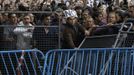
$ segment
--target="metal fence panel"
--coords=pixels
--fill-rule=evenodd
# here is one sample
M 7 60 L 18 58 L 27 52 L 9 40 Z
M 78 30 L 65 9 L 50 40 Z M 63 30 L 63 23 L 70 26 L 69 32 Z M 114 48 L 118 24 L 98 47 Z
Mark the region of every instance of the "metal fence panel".
M 61 46 L 60 42 L 61 37 L 60 33 L 61 33 L 60 29 L 62 24 L 58 18 L 59 16 L 60 15 L 56 16 L 55 13 L 57 12 L 47 11 L 21 11 L 17 10 L 19 11 L 0 11 L 1 15 L 3 18 L 4 19 L 5 14 L 7 14 L 6 16 L 8 19 L 3 20 L 0 24 L 0 50 L 12 50 L 25 49 L 38 48 L 38 49 L 43 51 L 46 52 L 47 50 L 61 48 L 60 46 Z M 31 18 L 32 21 L 29 23 L 32 25 L 31 27 L 27 25 L 26 26 L 21 25 L 22 22 L 23 24 L 23 20 L 25 15 L 33 16 Z M 48 26 L 44 25 L 44 19 L 43 21 L 45 15 L 49 15 L 51 17 L 49 22 L 50 26 Z M 15 14 L 17 23 L 13 24 L 12 25 L 11 18 L 12 20 L 11 15 Z M 21 44 L 18 48 L 18 40 L 19 42 L 21 41 L 22 46 Z M 30 39 L 29 37 L 25 37 L 30 35 L 32 32 L 32 37 L 30 36 Z M 24 47 L 23 48 L 24 43 L 26 46 Z M 19 29 L 17 30 L 15 32 L 15 29 Z M 38 40 L 41 39 L 42 41 Z M 21 36 L 21 37 L 18 36 L 22 35 Z M 29 47 L 26 47 L 27 45 Z M 38 32 L 37 30 L 38 28 Z M 46 31 L 46 35 L 45 34 Z M 34 40 L 33 38 L 34 36 Z M 36 44 L 35 42 L 36 40 Z M 45 29 L 46 27 L 46 30 Z
M 59 50 L 55 50 L 49 51 L 46 55 L 46 62 L 45 60 L 43 75 L 134 75 L 134 49 L 129 49 L 125 48 L 119 49 L 99 48 L 97 49 L 73 49 Z
M 2 25 L 1 27 L 0 25 L 1 30 L 3 27 L 3 32 L 0 32 L 0 36 L 1 34 L 0 39 L 1 39 L 0 42 L 0 50 L 16 50 L 27 49 L 36 48 L 44 52 L 48 51 L 47 50 L 60 48 L 60 36 L 59 27 L 58 25 L 54 26 L 50 26 L 46 27 L 50 30 L 49 31 L 47 34 L 44 29 L 46 26 L 41 25 L 31 26 L 16 26 L 12 27 L 11 25 Z M 31 31 L 27 31 L 29 30 L 31 29 Z
M 41 51 L 34 49 L 30 49 L 32 50 L 22 50 L 6 51 L 0 51 L 0 70 L 2 74 L 3 75 L 41 75 L 43 71 L 44 55 Z

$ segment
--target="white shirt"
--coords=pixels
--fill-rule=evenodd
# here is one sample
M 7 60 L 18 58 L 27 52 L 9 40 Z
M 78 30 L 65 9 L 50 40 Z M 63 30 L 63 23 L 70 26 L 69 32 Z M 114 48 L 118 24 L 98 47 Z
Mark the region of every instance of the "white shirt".
M 19 26 L 15 28 L 14 31 L 14 32 L 17 36 L 17 48 L 20 49 L 30 49 L 31 47 L 30 42 L 31 44 L 32 32 L 29 32 L 29 29 L 33 30 L 35 28 L 31 25 L 33 24 L 26 25 L 31 27 L 24 27 L 27 26 L 22 23 L 24 22 L 21 22 L 17 25 Z

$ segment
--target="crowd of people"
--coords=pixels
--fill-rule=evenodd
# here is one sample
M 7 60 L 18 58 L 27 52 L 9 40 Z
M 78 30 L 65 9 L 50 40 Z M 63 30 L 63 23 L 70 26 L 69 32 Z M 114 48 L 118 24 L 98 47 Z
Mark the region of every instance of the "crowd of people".
M 7 48 L 8 50 L 13 49 L 24 49 L 37 48 L 40 50 L 44 51 L 44 52 L 48 50 L 58 48 L 58 44 L 59 36 L 60 34 L 60 40 L 61 48 L 77 48 L 85 36 L 104 35 L 106 35 L 117 34 L 120 28 L 120 27 L 116 26 L 116 24 L 118 24 L 122 23 L 125 19 L 130 18 L 134 18 L 134 1 L 128 2 L 128 4 L 124 2 L 117 6 L 117 5 L 113 6 L 113 5 L 108 3 L 111 3 L 106 1 L 100 3 L 94 2 L 94 4 L 89 4 L 89 2 L 86 6 L 79 0 L 74 4 L 69 5 L 67 2 L 65 5 L 64 1 L 59 3 L 55 2 L 57 1 L 52 1 L 51 3 L 39 0 L 40 1 L 36 2 L 36 0 L 30 1 L 26 1 L 20 2 L 23 0 L 17 1 L 19 2 L 13 1 L 9 2 L 9 6 L 4 3 L 7 0 L 4 0 L 1 5 L 1 10 L 7 11 L 11 11 L 13 10 L 15 12 L 16 10 L 23 11 L 33 11 L 37 10 L 38 11 L 42 10 L 45 12 L 43 13 L 35 13 L 29 12 L 24 14 L 20 13 L 9 13 L 1 13 L 0 16 L 0 43 L 1 47 L 0 49 L 4 49 Z M 39 6 L 37 5 L 43 5 L 37 3 L 43 3 L 45 5 L 37 7 Z M 31 5 L 32 4 L 36 5 L 35 6 L 35 7 Z M 8 7 L 2 7 L 6 5 L 7 6 Z M 13 6 L 12 7 L 12 2 L 13 4 L 14 6 Z M 15 6 L 19 6 L 17 7 L 16 8 Z
M 48 7 L 50 7 L 52 11 L 55 11 L 58 7 L 62 7 L 64 10 L 67 6 L 67 8 L 75 8 L 73 7 L 78 6 L 87 7 L 85 6 L 91 7 L 95 7 L 101 5 L 99 4 L 104 4 L 108 6 L 112 6 L 117 5 L 117 0 L 0 0 L 0 10 L 3 11 L 43 11 Z M 118 6 L 120 2 L 120 5 L 121 7 L 124 6 L 125 3 L 125 5 L 130 2 L 126 2 L 131 0 L 119 0 L 118 3 L 119 1 Z

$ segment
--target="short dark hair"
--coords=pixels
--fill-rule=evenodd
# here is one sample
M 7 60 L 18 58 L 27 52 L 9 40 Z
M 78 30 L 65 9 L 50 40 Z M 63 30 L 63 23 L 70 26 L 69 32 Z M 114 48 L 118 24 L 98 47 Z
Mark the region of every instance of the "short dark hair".
M 12 16 L 16 16 L 17 18 L 18 15 L 14 13 L 10 13 L 8 16 L 10 19 Z
M 42 19 L 45 19 L 43 18 L 48 17 L 52 15 L 51 13 L 46 13 L 42 15 Z

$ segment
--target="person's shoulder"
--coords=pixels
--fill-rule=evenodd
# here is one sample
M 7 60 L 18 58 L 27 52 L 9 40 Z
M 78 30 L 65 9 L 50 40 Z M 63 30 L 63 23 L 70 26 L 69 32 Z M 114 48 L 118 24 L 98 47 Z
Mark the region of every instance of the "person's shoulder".
M 23 22 L 21 21 L 16 25 L 19 26 L 24 26 Z
M 10 25 L 11 24 L 10 21 L 6 21 L 1 24 L 7 25 Z

